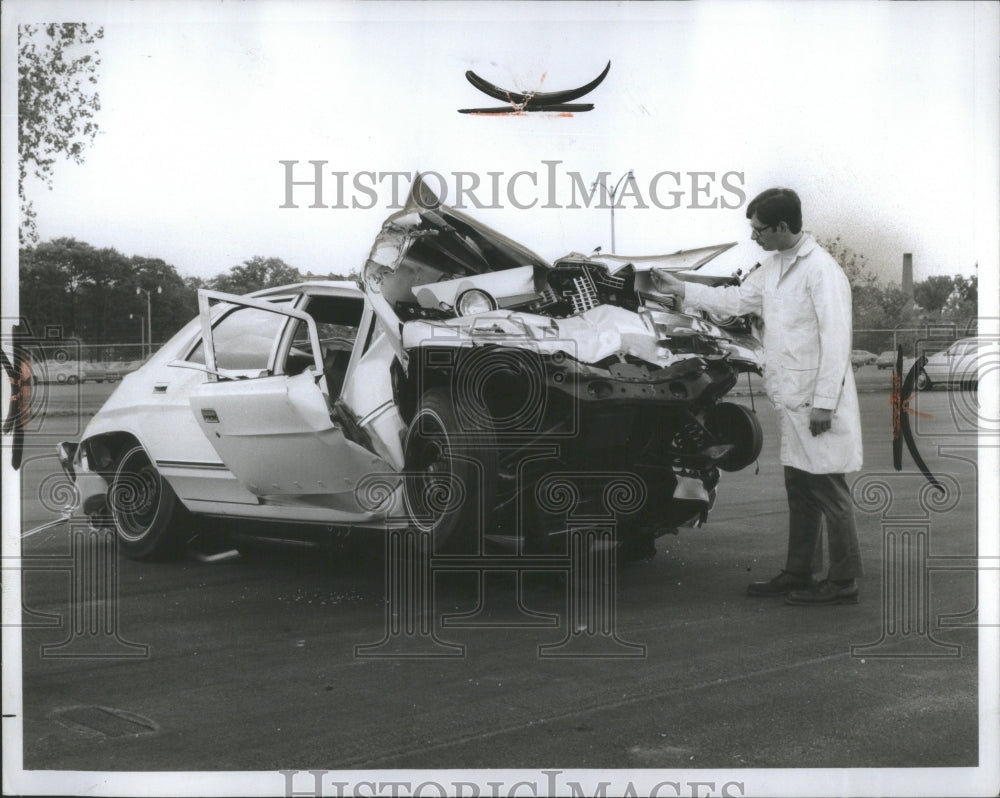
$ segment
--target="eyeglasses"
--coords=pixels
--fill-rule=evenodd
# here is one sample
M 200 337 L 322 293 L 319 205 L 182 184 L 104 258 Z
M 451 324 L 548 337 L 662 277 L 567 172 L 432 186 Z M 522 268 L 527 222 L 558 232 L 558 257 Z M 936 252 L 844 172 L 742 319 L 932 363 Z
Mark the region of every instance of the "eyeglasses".
M 754 234 L 759 235 L 768 230 L 773 229 L 776 225 L 766 225 L 759 227 L 751 223 L 752 233 L 752 237 Z

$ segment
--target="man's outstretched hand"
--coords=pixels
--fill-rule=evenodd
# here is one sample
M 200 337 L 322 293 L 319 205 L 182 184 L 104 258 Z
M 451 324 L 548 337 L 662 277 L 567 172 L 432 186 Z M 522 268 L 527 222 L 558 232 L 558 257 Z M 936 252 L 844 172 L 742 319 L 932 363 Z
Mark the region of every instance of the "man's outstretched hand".
M 685 285 L 683 281 L 678 279 L 668 272 L 662 271 L 655 269 L 651 269 L 650 273 L 653 284 L 657 291 L 661 293 L 674 296 L 683 299 L 685 295 Z

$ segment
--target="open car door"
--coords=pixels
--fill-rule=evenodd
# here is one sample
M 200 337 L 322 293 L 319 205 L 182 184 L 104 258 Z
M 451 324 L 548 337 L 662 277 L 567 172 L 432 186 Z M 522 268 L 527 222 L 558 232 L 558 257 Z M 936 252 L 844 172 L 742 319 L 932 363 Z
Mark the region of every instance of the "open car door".
M 203 334 L 204 362 L 210 379 L 196 388 L 189 401 L 202 432 L 240 483 L 264 505 L 330 508 L 329 521 L 360 521 L 372 518 L 372 511 L 359 505 L 354 494 L 357 482 L 367 474 L 392 472 L 396 470 L 370 451 L 348 439 L 330 414 L 336 397 L 328 395 L 331 380 L 340 391 L 338 378 L 324 371 L 324 350 L 314 318 L 306 311 L 275 302 L 203 290 L 198 293 Z M 226 303 L 219 309 L 212 308 L 213 303 Z

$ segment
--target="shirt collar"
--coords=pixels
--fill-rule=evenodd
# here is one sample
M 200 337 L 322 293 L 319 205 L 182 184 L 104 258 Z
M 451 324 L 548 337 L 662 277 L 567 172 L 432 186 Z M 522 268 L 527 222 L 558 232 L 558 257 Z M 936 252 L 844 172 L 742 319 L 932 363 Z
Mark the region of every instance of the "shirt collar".
M 816 244 L 815 239 L 809 234 L 804 232 L 798 242 L 792 247 L 786 250 L 782 250 L 777 253 L 779 257 L 779 261 L 781 265 L 781 273 L 784 274 L 795 262 L 798 258 L 806 256 L 815 248 Z

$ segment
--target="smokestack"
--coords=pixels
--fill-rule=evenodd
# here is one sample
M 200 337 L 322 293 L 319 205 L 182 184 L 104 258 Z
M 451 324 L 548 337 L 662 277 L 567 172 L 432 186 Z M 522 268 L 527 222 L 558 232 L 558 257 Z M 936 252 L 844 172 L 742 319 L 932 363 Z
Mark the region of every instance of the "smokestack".
M 913 278 L 912 257 L 912 253 L 903 253 L 902 283 L 902 290 L 905 295 L 909 297 L 913 297 Z

